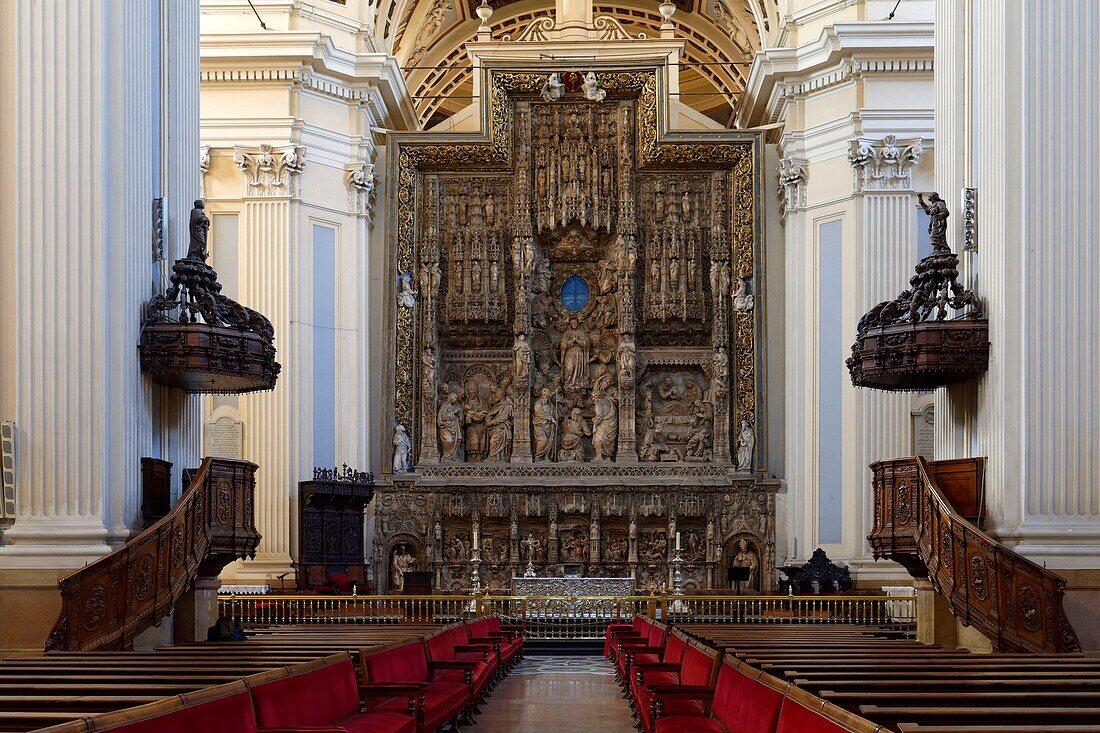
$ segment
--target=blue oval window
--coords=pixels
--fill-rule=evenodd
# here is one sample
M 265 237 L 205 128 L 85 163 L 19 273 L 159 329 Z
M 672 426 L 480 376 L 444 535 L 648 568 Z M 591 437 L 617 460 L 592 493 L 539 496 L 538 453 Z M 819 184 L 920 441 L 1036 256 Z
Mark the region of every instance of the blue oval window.
M 584 278 L 578 275 L 572 275 L 563 284 L 561 290 L 561 300 L 566 309 L 574 313 L 580 312 L 588 304 L 590 297 L 590 290 L 588 285 Z

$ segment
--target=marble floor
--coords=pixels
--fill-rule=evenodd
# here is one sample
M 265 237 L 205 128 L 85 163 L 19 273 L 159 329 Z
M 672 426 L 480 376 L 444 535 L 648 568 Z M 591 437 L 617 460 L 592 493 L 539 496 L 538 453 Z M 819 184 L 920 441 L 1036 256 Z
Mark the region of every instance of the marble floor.
M 601 657 L 528 657 L 522 661 L 494 691 L 472 728 L 466 729 L 478 733 L 630 733 L 634 731 L 627 702 L 622 698 L 609 662 Z

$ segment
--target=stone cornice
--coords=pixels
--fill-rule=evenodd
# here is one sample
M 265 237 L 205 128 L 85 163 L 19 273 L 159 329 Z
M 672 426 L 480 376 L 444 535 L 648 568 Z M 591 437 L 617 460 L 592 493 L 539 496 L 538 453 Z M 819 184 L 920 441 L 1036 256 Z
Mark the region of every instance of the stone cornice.
M 795 48 L 772 48 L 757 54 L 751 68 L 747 85 L 738 105 L 737 125 L 745 127 L 779 121 L 784 115 L 786 99 L 823 90 L 869 74 L 921 73 L 930 74 L 933 68 L 934 26 L 931 22 L 886 23 L 882 22 L 838 23 L 824 29 L 817 40 Z
M 394 57 L 384 53 L 355 53 L 335 46 L 329 37 L 310 32 L 272 32 L 264 34 L 205 34 L 201 36 L 201 80 L 203 84 L 226 83 L 283 82 L 295 83 L 323 94 L 368 107 L 379 125 L 401 130 L 417 130 L 418 118 L 398 62 Z

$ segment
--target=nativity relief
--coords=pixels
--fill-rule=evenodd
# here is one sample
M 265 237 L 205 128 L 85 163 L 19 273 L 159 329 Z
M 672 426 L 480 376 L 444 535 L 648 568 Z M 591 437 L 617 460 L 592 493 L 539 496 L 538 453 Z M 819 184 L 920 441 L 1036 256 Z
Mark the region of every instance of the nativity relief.
M 441 529 L 437 542 L 424 537 L 421 567 L 431 564 L 440 590 L 464 588 L 475 562 L 487 587 L 507 587 L 513 575 L 561 575 L 566 564 L 596 575 L 622 574 L 654 587 L 671 582 L 672 559 L 680 552 L 691 585 L 716 583 L 721 544 L 738 528 L 770 543 L 775 488 L 753 473 L 759 446 L 757 348 L 764 321 L 751 284 L 760 281 L 756 263 L 757 142 L 755 134 L 701 133 L 704 144 L 665 144 L 656 131 L 660 108 L 653 70 L 596 74 L 585 92 L 553 83 L 554 76 L 487 72 L 498 81 L 488 144 L 482 149 L 430 133 L 396 136 L 392 145 L 399 183 L 395 234 L 392 423 L 406 430 L 395 438 L 391 481 L 380 493 L 421 497 Z M 727 519 L 715 530 L 722 492 L 765 497 L 761 513 Z M 675 501 L 642 500 L 639 487 L 658 496 L 698 490 L 701 504 L 685 509 L 680 551 L 673 550 Z M 395 520 L 380 501 L 378 558 L 393 557 L 387 526 Z M 474 506 L 486 496 L 498 496 L 510 509 Z M 755 504 L 738 500 L 739 511 Z

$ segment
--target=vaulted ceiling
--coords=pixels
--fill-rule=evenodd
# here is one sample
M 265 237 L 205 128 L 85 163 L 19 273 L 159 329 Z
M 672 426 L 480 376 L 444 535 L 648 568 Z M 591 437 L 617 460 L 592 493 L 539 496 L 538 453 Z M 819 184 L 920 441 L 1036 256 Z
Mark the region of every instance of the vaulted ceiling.
M 403 66 L 423 124 L 428 128 L 471 104 L 472 72 L 464 47 L 475 39 L 479 20 L 474 12 L 479 0 L 382 0 L 377 17 L 377 31 Z M 686 48 L 680 78 L 680 101 L 721 123 L 729 125 L 736 100 L 743 88 L 754 54 L 778 27 L 777 0 L 674 0 L 678 8 L 674 18 L 677 37 L 685 40 Z M 633 37 L 659 38 L 660 15 L 655 0 L 594 0 L 594 17 L 609 16 L 615 19 Z M 490 22 L 494 39 L 516 38 L 535 18 L 554 16 L 554 0 L 490 0 L 494 11 Z

